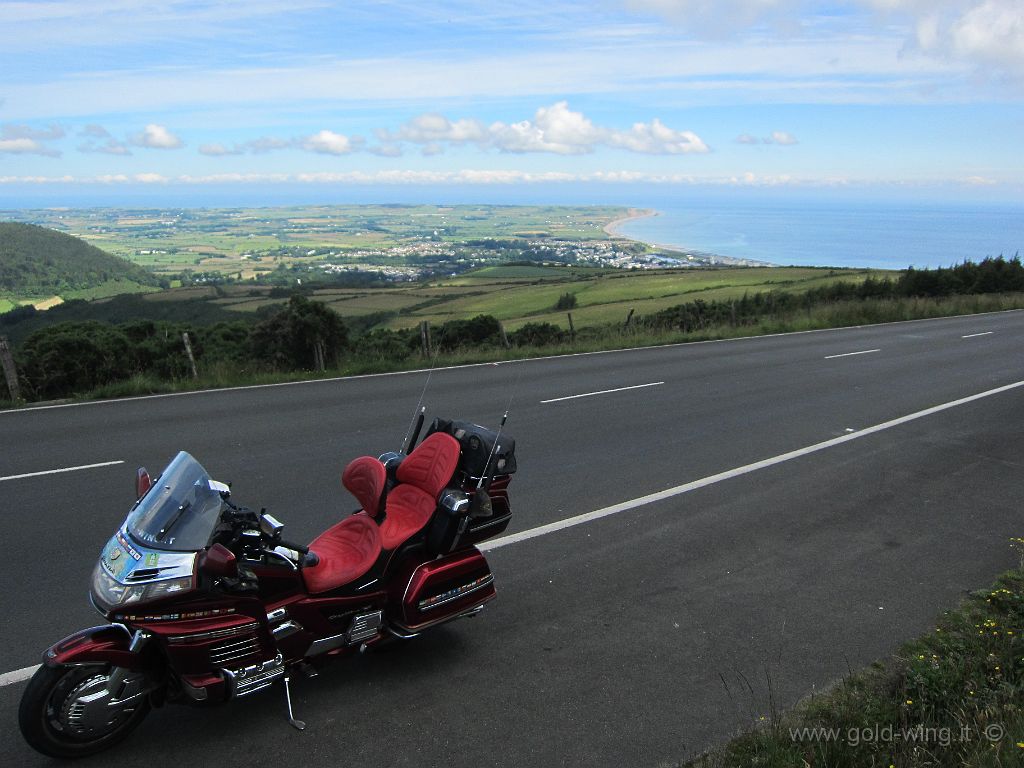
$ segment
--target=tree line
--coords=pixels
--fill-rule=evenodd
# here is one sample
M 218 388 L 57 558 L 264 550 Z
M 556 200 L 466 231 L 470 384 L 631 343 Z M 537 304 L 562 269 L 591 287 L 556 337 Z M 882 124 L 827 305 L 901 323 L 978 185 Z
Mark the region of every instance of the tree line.
M 92 320 L 57 323 L 32 332 L 14 352 L 23 396 L 30 400 L 45 400 L 75 395 L 141 375 L 169 381 L 189 379 L 193 372 L 183 336 L 187 332 L 192 357 L 199 371 L 222 365 L 240 377 L 261 372 L 290 372 L 334 369 L 346 358 L 396 363 L 424 354 L 420 329 L 396 330 L 377 328 L 354 336 L 342 317 L 327 306 L 296 293 L 275 313 L 256 323 L 239 320 L 204 325 L 148 320 L 114 323 Z M 563 332 L 554 325 L 529 324 L 510 334 L 504 334 L 500 322 L 489 314 L 429 327 L 430 354 L 455 352 L 461 349 L 550 343 L 563 337 Z

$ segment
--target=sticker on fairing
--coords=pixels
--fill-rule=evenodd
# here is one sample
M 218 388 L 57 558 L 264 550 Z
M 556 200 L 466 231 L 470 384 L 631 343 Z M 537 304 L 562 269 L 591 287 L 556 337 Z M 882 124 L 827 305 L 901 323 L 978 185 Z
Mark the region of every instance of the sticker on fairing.
M 102 561 L 107 571 L 116 579 L 120 579 L 126 571 L 130 570 L 134 565 L 134 561 L 119 545 L 116 539 L 112 539 L 105 548 L 101 556 Z

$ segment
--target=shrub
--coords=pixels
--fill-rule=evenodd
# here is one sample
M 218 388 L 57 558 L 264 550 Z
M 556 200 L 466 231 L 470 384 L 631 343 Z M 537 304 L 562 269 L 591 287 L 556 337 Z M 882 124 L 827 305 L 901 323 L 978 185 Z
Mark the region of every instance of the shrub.
M 20 351 L 23 378 L 27 387 L 37 399 L 60 397 L 79 392 L 84 392 L 98 386 L 129 377 L 133 372 L 130 356 L 131 346 L 128 338 L 124 332 L 108 324 L 90 321 L 79 323 L 61 323 L 33 333 L 23 344 Z

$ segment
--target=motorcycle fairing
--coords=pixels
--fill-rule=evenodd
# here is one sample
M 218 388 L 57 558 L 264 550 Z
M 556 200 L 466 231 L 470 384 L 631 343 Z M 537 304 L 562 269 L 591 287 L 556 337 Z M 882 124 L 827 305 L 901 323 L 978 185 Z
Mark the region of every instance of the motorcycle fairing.
M 194 573 L 196 557 L 196 552 L 180 553 L 134 545 L 129 541 L 126 526 L 112 537 L 102 551 L 100 561 L 108 574 L 122 584 L 140 584 L 163 580 L 188 577 Z

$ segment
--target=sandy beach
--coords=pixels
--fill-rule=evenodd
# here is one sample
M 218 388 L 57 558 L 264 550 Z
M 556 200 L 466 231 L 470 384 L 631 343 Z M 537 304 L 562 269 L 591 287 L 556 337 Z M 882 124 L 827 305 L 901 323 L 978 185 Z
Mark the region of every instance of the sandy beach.
M 659 212 L 653 209 L 629 209 L 626 216 L 614 220 L 610 222 L 603 227 L 603 231 L 611 237 L 626 239 L 631 239 L 621 233 L 618 228 L 624 223 L 635 219 L 658 216 Z
M 701 261 L 711 265 L 736 266 L 777 266 L 769 262 L 747 259 L 741 259 L 688 249 L 683 249 L 675 245 L 633 238 L 622 233 L 618 228 L 624 223 L 638 219 L 659 216 L 660 212 L 654 209 L 629 209 L 627 216 L 614 220 L 603 227 L 603 231 L 611 237 L 623 239 L 642 243 L 652 248 L 662 249 L 676 253 L 688 253 L 699 257 Z

